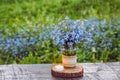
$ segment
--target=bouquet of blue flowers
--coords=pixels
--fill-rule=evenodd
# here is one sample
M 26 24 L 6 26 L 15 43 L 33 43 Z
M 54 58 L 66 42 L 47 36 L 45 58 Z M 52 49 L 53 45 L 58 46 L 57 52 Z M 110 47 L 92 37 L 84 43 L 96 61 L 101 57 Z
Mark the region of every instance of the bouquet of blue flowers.
M 52 33 L 51 38 L 54 40 L 55 44 L 55 45 L 59 45 L 62 50 L 63 50 L 63 54 L 66 55 L 70 55 L 68 56 L 73 55 L 77 54 L 75 52 L 77 48 L 77 44 L 81 44 L 87 41 L 91 41 L 92 40 L 91 37 L 91 33 L 87 31 L 87 28 L 83 26 L 83 21 L 77 20 L 69 20 L 69 18 L 66 19 L 61 21 L 56 25 L 51 33 Z

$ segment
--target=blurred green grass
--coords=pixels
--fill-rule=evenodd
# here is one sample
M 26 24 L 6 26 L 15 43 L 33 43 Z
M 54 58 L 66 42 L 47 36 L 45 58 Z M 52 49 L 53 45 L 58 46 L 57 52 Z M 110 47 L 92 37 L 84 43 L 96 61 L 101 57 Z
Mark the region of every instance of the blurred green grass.
M 0 26 L 10 25 L 16 24 L 20 26 L 34 24 L 48 24 L 55 23 L 58 18 L 65 18 L 63 17 L 68 16 L 72 19 L 82 19 L 89 18 L 93 17 L 101 19 L 108 19 L 112 18 L 116 16 L 120 19 L 120 0 L 86 0 L 1 0 L 0 3 Z

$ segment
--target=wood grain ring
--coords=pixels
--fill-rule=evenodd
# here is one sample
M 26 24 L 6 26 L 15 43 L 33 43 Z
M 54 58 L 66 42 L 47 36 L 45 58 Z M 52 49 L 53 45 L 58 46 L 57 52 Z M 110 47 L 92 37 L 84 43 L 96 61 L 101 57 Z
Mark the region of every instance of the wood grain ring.
M 51 70 L 51 74 L 55 77 L 69 78 L 82 77 L 83 75 L 83 73 L 84 71 L 82 66 L 76 66 L 72 68 L 64 67 L 64 70 L 62 71 L 57 71 L 55 67 L 55 66 L 56 65 L 52 66 Z

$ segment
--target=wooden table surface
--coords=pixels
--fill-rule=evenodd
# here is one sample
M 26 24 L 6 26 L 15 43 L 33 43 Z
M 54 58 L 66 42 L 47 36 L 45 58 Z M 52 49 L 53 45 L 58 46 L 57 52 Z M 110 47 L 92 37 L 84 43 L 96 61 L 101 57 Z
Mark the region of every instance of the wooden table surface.
M 54 64 L 16 64 L 4 65 L 0 65 L 0 80 L 120 80 L 120 62 L 115 62 L 109 63 L 109 62 L 107 63 L 80 63 L 77 65 L 82 65 L 84 69 L 84 76 L 81 78 L 56 78 L 51 75 L 51 66 Z

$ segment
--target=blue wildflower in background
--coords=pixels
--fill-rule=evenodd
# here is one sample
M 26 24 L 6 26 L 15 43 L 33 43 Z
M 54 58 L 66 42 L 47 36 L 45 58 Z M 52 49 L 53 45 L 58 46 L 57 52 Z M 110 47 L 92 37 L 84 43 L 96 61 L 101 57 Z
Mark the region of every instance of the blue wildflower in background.
M 54 26 L 52 25 L 44 27 L 40 27 L 42 26 L 36 28 L 34 27 L 33 31 L 30 31 L 28 28 L 28 32 L 23 30 L 23 29 L 19 31 L 21 32 L 13 35 L 15 36 L 9 37 L 11 36 L 5 37 L 4 36 L 4 32 L 3 34 L 1 29 L 0 32 L 0 52 L 3 53 L 10 53 L 11 55 L 24 54 L 29 53 L 29 51 L 33 51 L 33 52 L 37 49 L 41 47 L 42 41 L 47 41 L 51 43 L 51 46 L 52 45 L 57 45 L 59 46 L 61 50 L 74 50 L 80 48 L 78 49 L 82 48 L 79 46 L 83 46 L 84 47 L 84 51 L 86 51 L 90 49 L 92 50 L 92 47 L 95 47 L 96 51 L 97 52 L 102 53 L 104 48 L 105 50 L 112 52 L 109 50 L 114 50 L 114 49 L 119 51 L 120 31 L 120 25 L 119 27 L 120 22 L 119 21 L 114 23 L 112 21 L 108 22 L 105 20 L 101 20 L 101 21 L 95 18 L 93 18 L 85 20 L 71 20 L 68 18 L 65 19 L 60 21 L 59 21 L 57 25 Z M 54 44 L 53 44 L 52 43 L 54 40 Z M 40 33 L 37 32 L 39 31 Z M 22 33 L 23 32 L 25 33 Z

